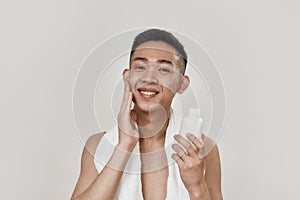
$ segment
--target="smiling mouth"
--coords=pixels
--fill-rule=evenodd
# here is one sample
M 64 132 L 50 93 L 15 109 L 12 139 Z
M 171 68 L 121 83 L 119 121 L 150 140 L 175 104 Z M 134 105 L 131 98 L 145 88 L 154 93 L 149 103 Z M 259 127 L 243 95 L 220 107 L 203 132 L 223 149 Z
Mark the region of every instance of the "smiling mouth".
M 154 89 L 153 89 L 139 88 L 141 89 L 137 89 L 141 96 L 145 97 L 147 98 L 157 96 L 155 95 L 159 94 L 159 91 L 158 91 Z

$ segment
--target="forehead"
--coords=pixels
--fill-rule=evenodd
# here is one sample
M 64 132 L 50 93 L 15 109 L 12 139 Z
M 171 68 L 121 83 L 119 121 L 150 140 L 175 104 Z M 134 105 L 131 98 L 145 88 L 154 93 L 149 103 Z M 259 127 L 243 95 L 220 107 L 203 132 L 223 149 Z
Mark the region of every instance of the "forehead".
M 150 60 L 150 59 L 157 60 L 162 59 L 166 59 L 174 61 L 178 61 L 178 58 L 176 49 L 172 46 L 164 42 L 160 41 L 149 41 L 144 43 L 143 43 L 137 47 L 132 56 L 132 58 L 137 57 L 144 57 Z

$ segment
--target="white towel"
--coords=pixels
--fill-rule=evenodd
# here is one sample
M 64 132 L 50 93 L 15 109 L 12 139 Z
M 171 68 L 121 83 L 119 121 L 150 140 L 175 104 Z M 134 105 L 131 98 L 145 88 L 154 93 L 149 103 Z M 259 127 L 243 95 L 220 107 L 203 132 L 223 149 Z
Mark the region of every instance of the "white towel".
M 171 146 L 174 142 L 173 135 L 179 132 L 181 121 L 181 113 L 171 108 L 171 114 L 168 127 L 166 131 L 165 148 L 166 153 L 169 165 L 169 175 L 167 185 L 167 200 L 188 200 L 189 198 L 188 192 L 183 184 L 180 176 L 179 169 L 176 163 L 171 157 L 174 152 Z M 118 189 L 115 198 L 117 200 L 142 200 L 142 190 L 140 170 L 141 164 L 139 154 L 139 145 L 137 144 L 133 151 L 131 156 L 128 161 L 127 165 L 125 169 Z M 107 131 L 100 141 L 94 156 L 94 162 L 97 170 L 100 173 L 110 158 L 118 141 L 118 127 L 116 126 L 111 129 Z

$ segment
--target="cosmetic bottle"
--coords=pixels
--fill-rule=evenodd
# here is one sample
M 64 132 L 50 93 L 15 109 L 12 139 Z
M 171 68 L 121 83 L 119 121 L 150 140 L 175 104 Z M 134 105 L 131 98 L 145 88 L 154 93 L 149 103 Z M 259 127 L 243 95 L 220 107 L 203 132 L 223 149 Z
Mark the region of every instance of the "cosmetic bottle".
M 182 120 L 180 128 L 180 132 L 179 134 L 185 137 L 187 133 L 191 133 L 196 136 L 196 137 L 201 138 L 202 128 L 202 123 L 203 121 L 200 116 L 200 109 L 194 108 L 189 108 L 188 113 Z

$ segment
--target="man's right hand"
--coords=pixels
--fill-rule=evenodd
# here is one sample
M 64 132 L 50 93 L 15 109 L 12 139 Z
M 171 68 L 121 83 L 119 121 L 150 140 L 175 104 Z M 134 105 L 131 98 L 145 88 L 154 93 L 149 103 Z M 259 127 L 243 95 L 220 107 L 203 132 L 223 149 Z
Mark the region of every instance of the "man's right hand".
M 118 115 L 118 124 L 119 138 L 119 142 L 117 146 L 123 150 L 130 151 L 132 151 L 139 139 L 138 128 L 137 130 L 136 119 L 136 114 L 134 110 L 131 110 L 131 106 L 133 97 L 133 93 L 130 90 L 129 82 L 125 81 L 123 98 L 122 101 L 120 111 Z

